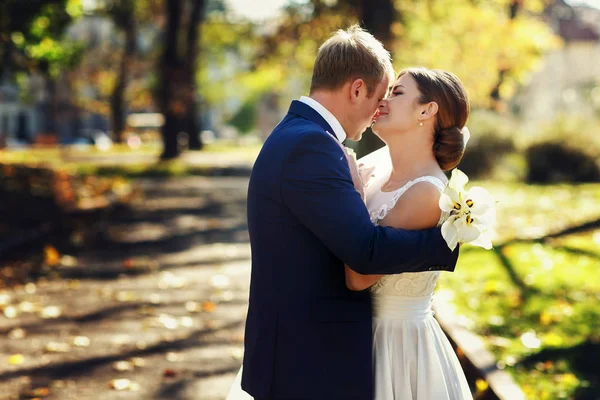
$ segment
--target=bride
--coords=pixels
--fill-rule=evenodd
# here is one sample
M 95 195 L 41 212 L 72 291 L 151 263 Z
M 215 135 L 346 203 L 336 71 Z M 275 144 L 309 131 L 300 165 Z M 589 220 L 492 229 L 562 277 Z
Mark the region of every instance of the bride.
M 377 117 L 371 129 L 388 145 L 359 160 L 364 171 L 373 169 L 372 177 L 360 191 L 365 193 L 367 206 L 373 223 L 418 231 L 440 225 L 444 218 L 437 203 L 447 181 L 444 172 L 455 168 L 462 158 L 467 138 L 463 133 L 469 113 L 468 99 L 460 80 L 452 73 L 421 68 L 412 68 L 401 71 L 388 98 L 380 102 Z M 373 355 L 375 400 L 457 400 L 472 399 L 471 391 L 453 349 L 433 316 L 431 302 L 439 271 L 407 273 L 396 275 L 361 275 L 346 266 L 346 284 L 350 290 L 371 290 L 374 310 L 373 333 Z M 241 369 L 226 399 L 231 400 L 245 400 L 253 398 L 242 390 L 240 385 Z M 361 181 L 354 175 L 356 185 Z
M 388 146 L 359 160 L 366 165 L 377 164 L 373 176 L 364 190 L 372 223 L 406 229 L 419 230 L 440 225 L 446 216 L 442 214 L 438 204 L 440 195 L 447 182 L 444 172 L 455 168 L 461 159 L 467 139 L 465 126 L 469 113 L 469 105 L 466 93 L 459 79 L 453 74 L 445 71 L 411 68 L 401 72 L 388 98 L 380 103 L 378 115 L 372 129 Z M 347 286 L 354 290 L 371 289 L 374 311 L 373 334 L 375 400 L 451 400 L 472 399 L 471 392 L 458 360 L 448 340 L 433 316 L 431 302 L 439 271 L 410 273 L 395 275 L 361 275 L 346 267 Z

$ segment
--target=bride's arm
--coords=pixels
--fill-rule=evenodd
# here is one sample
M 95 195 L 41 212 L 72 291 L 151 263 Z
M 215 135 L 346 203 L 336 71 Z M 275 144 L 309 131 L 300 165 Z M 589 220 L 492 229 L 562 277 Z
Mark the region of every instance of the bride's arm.
M 419 230 L 431 228 L 436 226 L 439 220 L 441 213 L 439 206 L 440 191 L 435 186 L 427 182 L 421 182 L 416 184 L 404 193 L 400 198 L 392 210 L 388 214 L 383 221 L 383 225 L 410 230 Z M 354 271 L 346 265 L 345 270 L 346 285 L 350 290 L 359 291 L 366 289 L 378 281 L 383 275 L 366 275 L 360 274 Z

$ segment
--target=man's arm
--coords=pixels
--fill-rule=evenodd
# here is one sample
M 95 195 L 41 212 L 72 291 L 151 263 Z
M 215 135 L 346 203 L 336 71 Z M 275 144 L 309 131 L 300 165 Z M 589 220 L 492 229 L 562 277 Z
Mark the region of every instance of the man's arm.
M 443 239 L 439 228 L 420 231 L 413 231 L 375 226 L 371 222 L 366 208 L 359 194 L 354 188 L 348 165 L 342 150 L 329 135 L 319 132 L 306 132 L 293 149 L 284 166 L 282 186 L 282 197 L 291 212 L 339 258 L 354 270 L 362 274 L 389 274 L 433 270 L 453 270 L 456 263 L 457 253 L 451 253 Z
M 415 185 L 405 192 L 396 203 L 391 211 L 389 212 L 380 225 L 412 230 L 421 230 L 435 227 L 439 222 L 441 211 L 438 204 L 439 202 L 440 192 L 438 188 L 430 183 L 426 182 L 420 182 Z M 349 289 L 357 291 L 363 290 L 371 286 L 380 279 L 383 275 L 364 275 L 356 272 L 346 266 L 345 271 L 346 285 Z

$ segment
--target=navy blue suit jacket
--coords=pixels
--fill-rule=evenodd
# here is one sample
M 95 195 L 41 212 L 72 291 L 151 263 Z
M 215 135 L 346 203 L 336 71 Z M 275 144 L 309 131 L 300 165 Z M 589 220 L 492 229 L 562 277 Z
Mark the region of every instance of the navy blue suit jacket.
M 252 255 L 251 285 L 245 335 L 245 349 L 242 385 L 244 390 L 259 399 L 348 399 L 371 400 L 373 395 L 371 340 L 371 300 L 369 291 L 353 292 L 345 287 L 344 263 L 361 274 L 388 274 L 432 270 L 454 270 L 458 252 L 451 253 L 437 228 L 423 231 L 409 231 L 373 225 L 359 193 L 355 190 L 345 155 L 332 134 L 333 130 L 315 110 L 302 102 L 293 101 L 287 114 L 266 141 L 254 165 L 248 189 L 248 222 Z

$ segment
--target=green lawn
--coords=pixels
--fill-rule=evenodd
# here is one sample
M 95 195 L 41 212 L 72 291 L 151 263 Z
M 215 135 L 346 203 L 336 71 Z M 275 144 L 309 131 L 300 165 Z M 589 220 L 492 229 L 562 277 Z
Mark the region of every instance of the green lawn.
M 600 185 L 581 185 L 527 186 L 520 184 L 501 184 L 481 182 L 476 183 L 489 189 L 498 201 L 498 235 L 493 252 L 464 245 L 456 272 L 442 275 L 437 296 L 452 303 L 461 319 L 461 323 L 482 336 L 499 361 L 499 366 L 508 370 L 515 378 L 530 399 L 600 399 L 600 281 Z

